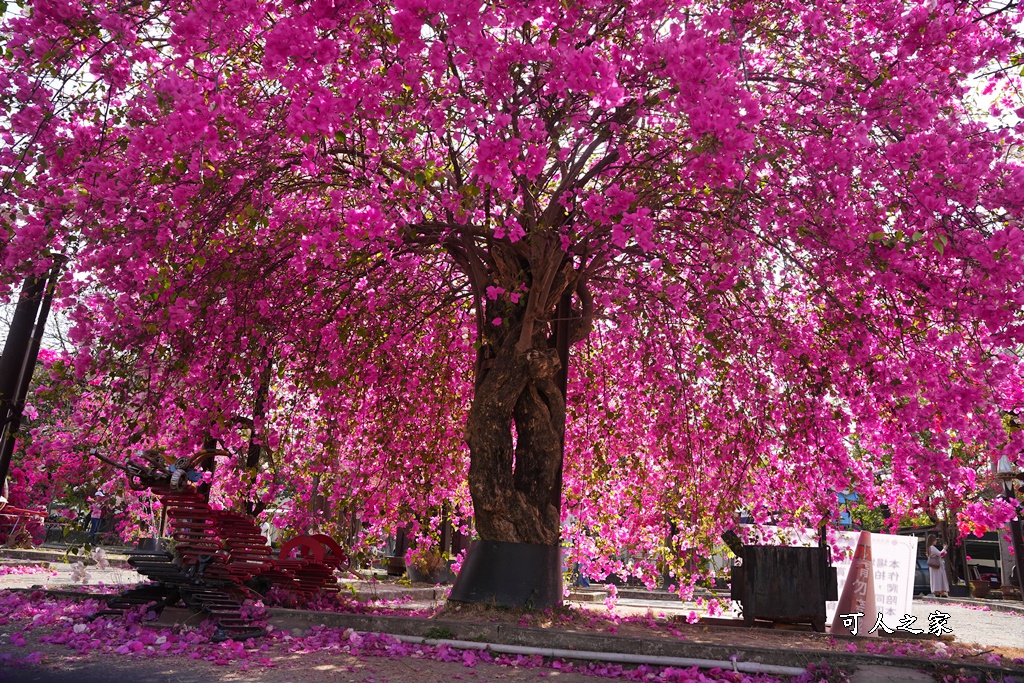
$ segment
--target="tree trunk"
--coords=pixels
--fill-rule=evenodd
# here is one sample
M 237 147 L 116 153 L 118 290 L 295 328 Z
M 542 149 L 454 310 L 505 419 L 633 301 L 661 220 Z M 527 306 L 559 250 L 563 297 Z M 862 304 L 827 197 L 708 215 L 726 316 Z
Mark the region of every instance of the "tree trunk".
M 565 399 L 554 378 L 561 366 L 555 349 L 548 349 L 541 334 L 537 348 L 520 351 L 516 349 L 517 334 L 509 333 L 495 349 L 493 363 L 477 387 L 467 422 L 466 437 L 471 453 L 469 483 L 475 511 L 477 532 L 482 540 L 557 545 L 560 532 L 561 472 L 565 421 Z
M 558 245 L 538 237 L 531 245 L 528 259 L 514 249 L 491 248 L 493 270 L 487 272 L 467 256 L 478 308 L 479 352 L 474 396 L 464 433 L 471 455 L 469 482 L 479 540 L 471 547 L 449 597 L 453 601 L 545 609 L 562 604 L 562 562 L 560 544 L 561 481 L 565 425 L 565 376 L 558 373 L 566 362 L 572 336 L 569 324 L 572 292 L 577 280 L 570 260 Z M 511 299 L 484 297 L 485 285 L 517 292 L 521 273 L 529 273 L 526 305 Z
M 273 367 L 273 361 L 269 361 L 262 371 L 256 391 L 253 412 L 253 422 L 250 433 L 246 461 L 246 468 L 253 471 L 259 467 L 261 457 L 265 449 L 263 444 L 259 442 L 256 430 L 257 425 L 261 425 L 266 416 L 266 405 L 269 395 L 270 383 Z

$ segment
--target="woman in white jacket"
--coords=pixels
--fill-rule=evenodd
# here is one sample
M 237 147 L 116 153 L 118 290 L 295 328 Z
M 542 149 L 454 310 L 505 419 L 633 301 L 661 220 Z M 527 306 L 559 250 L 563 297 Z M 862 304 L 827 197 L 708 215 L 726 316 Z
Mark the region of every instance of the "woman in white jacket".
M 927 554 L 929 570 L 931 592 L 937 597 L 948 597 L 949 584 L 944 565 L 943 557 L 947 554 L 945 550 L 939 550 L 936 546 L 936 536 L 930 533 L 927 538 Z

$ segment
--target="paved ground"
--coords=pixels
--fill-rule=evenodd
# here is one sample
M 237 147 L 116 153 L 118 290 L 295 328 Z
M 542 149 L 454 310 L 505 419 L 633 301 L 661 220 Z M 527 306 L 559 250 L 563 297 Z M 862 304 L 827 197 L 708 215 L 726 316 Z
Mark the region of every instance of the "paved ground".
M 480 663 L 470 670 L 461 664 L 418 660 L 397 660 L 378 658 L 360 658 L 331 654 L 314 659 L 311 655 L 293 657 L 294 661 L 275 669 L 238 671 L 200 661 L 136 660 L 122 660 L 110 658 L 101 662 L 73 662 L 59 669 L 43 667 L 0 673 L 0 681 L 7 683 L 108 683 L 119 680 L 134 683 L 314 683 L 444 683 L 459 681 L 466 683 L 493 681 L 515 683 L 549 680 L 555 683 L 596 683 L 608 678 L 547 669 L 515 668 Z M 922 672 L 901 668 L 867 665 L 850 674 L 849 683 L 935 683 L 936 678 Z
M 849 683 L 934 683 L 935 678 L 929 674 L 904 668 L 895 668 L 886 666 L 868 665 L 859 668 L 850 676 Z
M 949 625 L 957 642 L 964 643 L 974 643 L 984 647 L 998 646 L 1024 648 L 1024 609 L 1014 612 L 992 611 L 984 611 L 984 607 L 957 602 L 954 598 L 946 601 L 934 600 L 913 600 L 913 615 L 919 618 L 917 624 L 927 624 L 928 614 L 939 611 L 950 615 Z
M 949 615 L 948 625 L 957 642 L 972 643 L 985 647 L 1024 647 L 1024 603 L 1019 603 L 1019 611 L 1005 612 L 986 609 L 981 600 L 972 604 L 956 599 L 942 600 L 930 598 L 918 599 L 913 601 L 913 615 L 918 618 L 915 626 L 926 628 L 930 614 L 938 611 Z M 619 600 L 614 612 L 619 615 L 646 614 L 649 610 L 656 615 L 686 615 L 693 611 L 703 615 L 707 609 L 692 602 L 682 603 L 663 600 L 648 600 L 631 598 Z M 0 575 L 0 588 L 28 588 L 39 584 L 54 587 L 73 585 L 71 564 L 50 563 L 50 573 Z M 144 578 L 130 569 L 114 568 L 103 570 L 89 566 L 90 586 L 101 585 L 108 589 L 130 586 Z M 415 591 L 417 599 L 411 602 L 392 603 L 388 606 L 395 609 L 430 609 L 436 607 L 443 598 L 443 592 L 422 588 Z M 360 596 L 376 595 L 381 598 L 393 600 L 401 594 L 411 592 L 402 587 L 389 585 L 370 590 L 363 584 L 358 584 Z M 575 602 L 576 606 L 605 612 L 606 608 L 602 602 Z
M 595 683 L 596 677 L 548 669 L 516 668 L 477 662 L 471 669 L 458 662 L 442 662 L 409 658 L 358 657 L 339 652 L 319 652 L 306 654 L 281 654 L 274 657 L 275 667 L 242 669 L 236 666 L 219 666 L 203 660 L 191 660 L 180 657 L 161 659 L 149 659 L 122 657 L 96 657 L 83 661 L 49 659 L 53 662 L 44 667 L 5 671 L 0 669 L 0 680 L 4 683 L 109 683 L 116 681 L 131 683 L 322 683 L 447 683 L 454 681 L 499 681 L 514 683 L 552 680 L 558 683 Z
M 39 585 L 51 587 L 77 585 L 72 576 L 73 566 L 66 564 L 51 563 L 48 572 L 29 574 L 16 574 L 0 575 L 0 588 L 28 588 Z M 100 570 L 94 567 L 90 567 L 86 569 L 89 576 L 89 586 L 95 586 L 102 585 L 106 587 L 128 587 L 145 579 L 132 569 L 112 568 L 105 570 Z
M 324 680 L 357 683 L 439 683 L 443 681 L 520 681 L 552 678 L 561 683 L 594 683 L 594 676 L 550 669 L 500 667 L 480 662 L 470 668 L 456 662 L 358 656 L 340 652 L 284 653 L 274 654 L 274 668 L 255 667 L 251 669 L 217 666 L 212 662 L 179 658 L 153 659 L 90 656 L 84 659 L 67 658 L 56 651 L 37 668 L 0 671 L 0 683 L 105 683 L 119 678 L 132 683 L 235 683 L 243 681 L 262 683 L 320 683 Z M 981 647 L 1024 647 L 1024 603 L 1014 611 L 996 611 L 982 601 L 924 599 L 915 599 L 912 610 L 919 626 L 927 628 L 929 616 L 937 612 L 949 615 L 947 625 L 958 643 L 974 643 Z M 387 601 L 391 609 L 432 609 L 442 604 L 446 591 L 423 586 L 411 590 L 394 584 L 356 583 L 355 587 L 360 597 Z M 48 570 L 29 574 L 4 574 L 0 563 L 0 588 L 66 587 L 75 585 L 72 565 L 53 561 Z M 618 615 L 647 614 L 666 616 L 704 614 L 707 609 L 694 602 L 683 603 L 639 596 L 620 599 L 614 611 Z M 913 683 L 934 680 L 931 676 L 911 670 L 869 665 L 852 672 L 851 683 Z M 134 584 L 143 578 L 131 569 L 116 567 L 105 569 L 87 567 L 89 587 L 84 590 L 116 591 Z M 606 613 L 606 607 L 599 599 L 592 602 L 573 602 L 574 606 Z M 395 600 L 404 594 L 415 599 Z

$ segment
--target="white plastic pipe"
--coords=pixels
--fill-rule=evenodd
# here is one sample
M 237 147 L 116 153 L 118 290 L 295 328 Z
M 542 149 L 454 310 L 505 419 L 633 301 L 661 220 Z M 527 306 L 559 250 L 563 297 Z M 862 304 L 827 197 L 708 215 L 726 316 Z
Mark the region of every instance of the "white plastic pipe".
M 588 660 L 640 665 L 642 664 L 677 667 L 696 667 L 705 669 L 722 668 L 744 673 L 795 676 L 805 673 L 805 668 L 746 662 L 665 656 L 556 649 L 457 640 L 439 639 L 390 634 L 375 634 L 388 635 L 402 642 L 434 646 L 445 645 L 456 649 L 485 650 L 501 654 L 536 655 L 553 658 Z

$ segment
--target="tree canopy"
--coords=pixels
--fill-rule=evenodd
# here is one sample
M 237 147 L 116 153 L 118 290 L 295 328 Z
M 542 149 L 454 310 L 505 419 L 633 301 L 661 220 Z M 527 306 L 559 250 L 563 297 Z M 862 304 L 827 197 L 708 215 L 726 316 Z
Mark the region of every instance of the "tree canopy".
M 221 474 L 225 495 L 272 500 L 282 492 L 296 497 L 295 520 L 359 507 L 369 521 L 434 515 L 444 501 L 475 514 L 482 536 L 543 543 L 572 536 L 583 553 L 616 570 L 625 549 L 649 558 L 630 569 L 650 578 L 665 557 L 712 545 L 737 511 L 811 526 L 835 513 L 837 490 L 851 489 L 903 515 L 934 495 L 961 504 L 1007 440 L 1000 415 L 1024 404 L 1016 349 L 1022 340 L 1024 169 L 1019 161 L 1021 12 L 1016 3 L 820 2 L 345 0 L 27 0 L 4 20 L 6 46 L 0 67 L 3 285 L 10 290 L 28 273 L 45 271 L 58 253 L 70 257 L 59 295 L 74 324 L 64 379 L 85 382 L 104 416 L 88 401 L 65 441 L 33 440 L 36 449 L 93 442 L 117 450 L 158 440 L 184 450 L 210 434 L 247 454 Z M 558 389 L 557 340 L 571 345 L 566 395 Z

